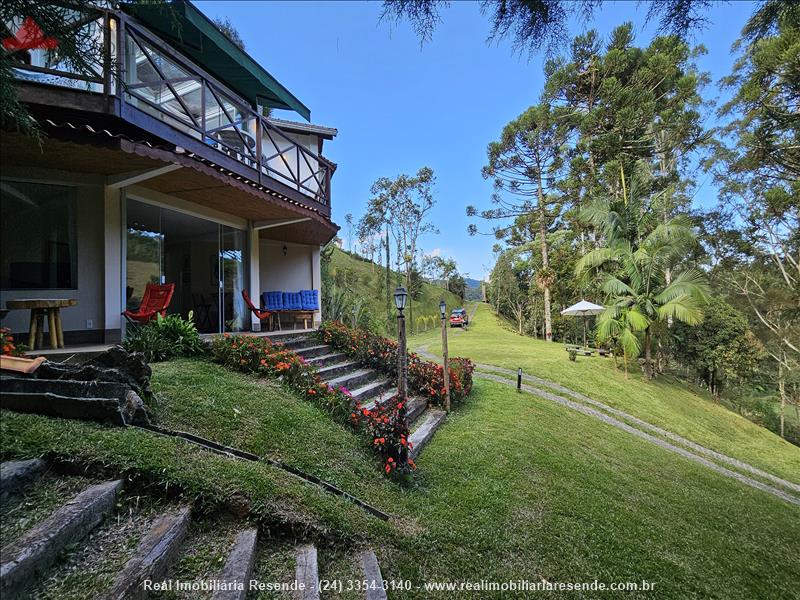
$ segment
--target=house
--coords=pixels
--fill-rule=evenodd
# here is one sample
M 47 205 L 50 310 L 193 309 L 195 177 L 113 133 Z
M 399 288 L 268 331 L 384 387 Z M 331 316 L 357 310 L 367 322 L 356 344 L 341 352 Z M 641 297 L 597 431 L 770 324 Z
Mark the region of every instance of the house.
M 225 37 L 190 1 L 176 0 L 165 7 L 145 4 L 111 9 L 93 8 L 74 13 L 76 26 L 97 41 L 99 70 L 95 78 L 71 72 L 52 50 L 37 48 L 14 52 L 17 92 L 46 136 L 41 144 L 17 132 L 3 131 L 0 157 L 2 198 L 0 306 L 17 299 L 60 298 L 77 300 L 75 305 L 60 311 L 66 344 L 118 342 L 125 334 L 124 309 L 137 306 L 147 283 L 175 283 L 175 290 L 169 311 L 186 316 L 191 310 L 201 332 L 258 331 L 261 324 L 246 310 L 241 291 L 256 299 L 265 291 L 320 290 L 320 247 L 335 237 L 338 227 L 331 219 L 331 178 L 337 166 L 323 156 L 324 142 L 334 139 L 337 130 L 308 123 L 265 117 L 270 108 L 293 112 L 310 121 L 310 110 L 255 60 Z M 23 335 L 29 327 L 27 311 L 12 310 L 1 325 Z M 322 320 L 318 309 L 313 321 Z

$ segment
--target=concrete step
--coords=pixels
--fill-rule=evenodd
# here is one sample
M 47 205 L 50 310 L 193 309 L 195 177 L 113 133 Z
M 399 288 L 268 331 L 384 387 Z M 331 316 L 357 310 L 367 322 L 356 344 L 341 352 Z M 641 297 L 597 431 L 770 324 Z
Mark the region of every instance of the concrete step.
M 368 550 L 361 553 L 360 558 L 361 568 L 363 575 L 363 579 L 366 585 L 365 596 L 366 600 L 387 600 L 386 590 L 384 588 L 384 582 L 376 555 L 372 550 Z
M 323 344 L 316 345 L 308 345 L 296 349 L 292 349 L 295 353 L 301 356 L 305 359 L 308 359 L 329 354 L 332 350 L 331 346 Z
M 360 363 L 356 361 L 347 361 L 343 362 L 335 363 L 320 367 L 318 370 L 318 374 L 325 380 L 357 371 L 360 367 Z
M 382 403 L 396 395 L 397 395 L 398 391 L 397 387 L 393 387 L 382 391 L 368 402 L 362 405 L 369 410 L 374 410 L 378 404 Z
M 390 389 L 391 385 L 392 385 L 389 379 L 380 379 L 375 381 L 372 381 L 358 388 L 350 390 L 352 397 L 356 400 L 362 403 L 379 396 L 383 392 Z
M 21 491 L 27 484 L 44 471 L 46 464 L 42 459 L 31 459 L 30 460 L 14 461 L 5 461 L 0 464 L 0 501 L 4 501 L 8 497 Z
M 407 421 L 410 428 L 424 412 L 428 408 L 428 403 L 426 399 L 421 397 L 410 397 L 408 401 L 406 408 Z
M 4 548 L 0 553 L 2 560 L 0 567 L 0 596 L 8 598 L 17 597 L 47 570 L 66 546 L 79 540 L 100 523 L 106 514 L 113 510 L 118 492 L 123 486 L 122 480 L 115 480 L 92 486 L 83 491 L 56 511 L 49 517 L 30 530 L 15 542 Z
M 336 389 L 344 387 L 352 392 L 354 390 L 377 378 L 380 374 L 373 369 L 360 368 L 350 372 L 330 379 L 326 379 L 325 383 Z
M 409 442 L 413 445 L 409 454 L 412 459 L 415 459 L 423 448 L 430 440 L 435 432 L 446 417 L 446 412 L 439 409 L 431 408 L 426 410 L 420 418 L 420 424 L 412 433 L 409 438 Z
M 347 360 L 347 356 L 345 353 L 336 352 L 311 358 L 306 360 L 307 364 L 317 367 L 320 367 L 337 363 Z
M 187 506 L 165 513 L 155 521 L 148 532 L 139 543 L 136 551 L 132 557 L 117 574 L 109 592 L 103 597 L 107 600 L 146 598 L 148 594 L 143 585 L 145 580 L 160 581 L 167 571 L 170 564 L 177 556 L 189 525 L 191 508 Z
M 296 562 L 295 579 L 298 585 L 293 594 L 294 600 L 319 600 L 317 553 L 316 546 L 308 544 L 299 546 L 296 553 Z
M 212 596 L 212 600 L 245 600 L 248 592 L 248 585 L 252 575 L 256 556 L 257 538 L 258 528 L 250 528 L 239 533 L 234 541 L 234 545 L 228 558 L 217 578 L 220 582 L 226 582 L 228 588 L 235 588 L 238 584 L 242 589 L 217 590 Z
M 283 344 L 288 349 L 296 349 L 315 345 L 318 341 L 318 339 L 314 333 L 297 334 L 292 335 L 290 331 L 284 336 L 272 336 L 271 338 L 274 342 Z

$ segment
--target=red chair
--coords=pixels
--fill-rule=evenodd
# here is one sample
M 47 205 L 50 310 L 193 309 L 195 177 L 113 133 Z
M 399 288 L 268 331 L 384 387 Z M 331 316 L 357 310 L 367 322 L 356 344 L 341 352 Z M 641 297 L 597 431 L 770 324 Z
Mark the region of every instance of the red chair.
M 271 318 L 273 313 L 263 308 L 257 308 L 254 304 L 249 296 L 245 290 L 242 290 L 242 295 L 245 302 L 251 312 L 262 322 L 266 320 Z
M 164 317 L 173 295 L 175 287 L 174 283 L 160 285 L 152 284 L 147 284 L 139 308 L 135 311 L 126 310 L 121 314 L 131 323 L 145 324 L 154 319 L 159 314 Z

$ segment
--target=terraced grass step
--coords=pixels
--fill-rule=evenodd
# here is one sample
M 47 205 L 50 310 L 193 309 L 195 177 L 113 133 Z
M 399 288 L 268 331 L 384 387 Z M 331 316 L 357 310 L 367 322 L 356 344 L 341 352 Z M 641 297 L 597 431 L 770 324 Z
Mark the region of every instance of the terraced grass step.
M 248 596 L 248 600 L 261 600 L 290 597 L 290 590 L 294 586 L 297 548 L 295 542 L 273 538 L 260 541 L 256 550 L 255 564 L 252 577 L 255 581 L 266 582 L 278 582 L 287 587 L 283 590 L 258 591 Z
M 115 577 L 133 555 L 139 542 L 147 533 L 154 522 L 166 510 L 163 501 L 123 490 L 117 498 L 115 511 L 108 516 L 80 542 L 69 547 L 59 557 L 56 563 L 49 569 L 45 578 L 40 579 L 31 591 L 31 597 L 41 600 L 97 600 L 111 587 Z
M 28 484 L 36 477 L 44 471 L 46 464 L 42 459 L 29 459 L 31 460 L 13 461 L 5 461 L 0 464 L 0 502 L 10 496 L 16 494 Z
M 331 346 L 323 344 L 309 344 L 292 350 L 297 354 L 307 359 L 330 354 L 332 350 Z
M 68 545 L 81 539 L 99 523 L 114 507 L 117 495 L 123 484 L 122 480 L 114 480 L 91 486 L 80 493 L 46 519 L 31 529 L 15 542 L 3 548 L 0 554 L 2 562 L 0 566 L 0 595 L 7 597 L 15 597 L 28 587 L 52 565 L 61 551 Z
M 147 591 L 144 587 L 145 580 L 160 581 L 164 576 L 169 566 L 176 558 L 189 527 L 191 507 L 185 506 L 164 514 L 155 521 L 149 531 L 140 542 L 134 555 L 116 576 L 109 592 L 103 597 L 107 600 L 132 599 L 147 598 Z
M 446 412 L 439 409 L 431 408 L 425 411 L 420 419 L 420 424 L 411 434 L 408 441 L 413 445 L 410 454 L 411 458 L 415 459 L 424 447 L 430 440 L 435 432 L 442 423 L 446 417 Z
M 360 368 L 360 365 L 358 361 L 346 361 L 342 362 L 334 363 L 318 368 L 318 373 L 324 380 L 335 377 L 354 372 Z
M 229 588 L 235 588 L 237 583 L 241 590 L 231 589 L 227 591 L 219 590 L 212 595 L 213 600 L 244 600 L 247 595 L 248 585 L 252 575 L 256 557 L 257 540 L 258 530 L 254 528 L 249 528 L 237 534 L 231 551 L 217 579 L 228 584 Z
M 296 556 L 296 562 L 295 579 L 297 583 L 297 588 L 294 592 L 293 597 L 297 600 L 318 600 L 320 596 L 318 586 L 318 574 L 317 553 L 316 546 L 309 544 L 298 546 Z

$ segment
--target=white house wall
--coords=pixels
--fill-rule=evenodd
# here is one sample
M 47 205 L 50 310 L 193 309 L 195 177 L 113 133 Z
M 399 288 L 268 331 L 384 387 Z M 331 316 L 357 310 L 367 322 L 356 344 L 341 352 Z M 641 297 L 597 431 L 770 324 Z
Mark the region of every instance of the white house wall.
M 261 239 L 259 245 L 260 292 L 274 291 L 295 292 L 302 290 L 317 289 L 321 295 L 320 266 L 320 246 L 295 244 L 272 240 Z M 317 311 L 314 322 L 319 322 L 321 318 L 321 312 Z M 287 250 L 285 257 L 283 251 L 284 245 Z

